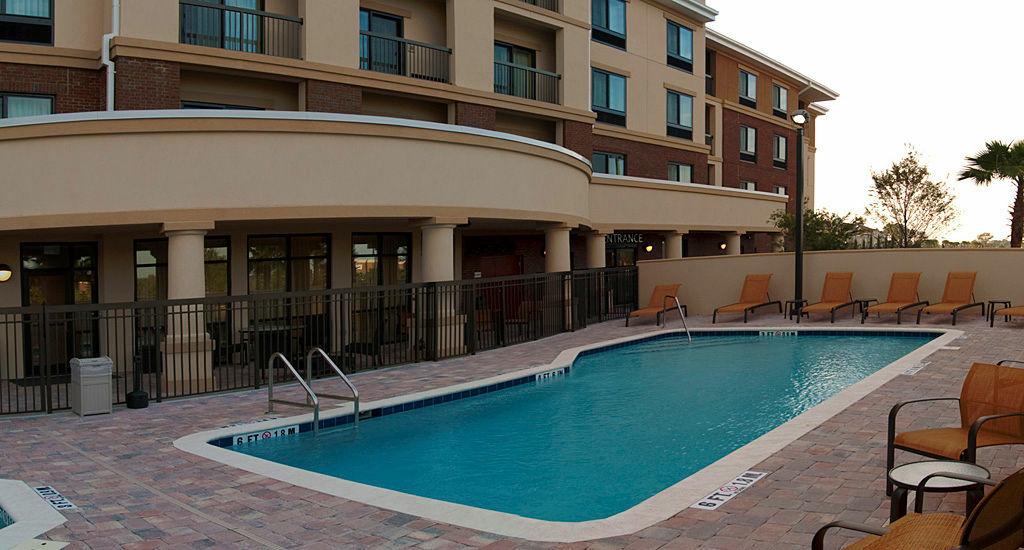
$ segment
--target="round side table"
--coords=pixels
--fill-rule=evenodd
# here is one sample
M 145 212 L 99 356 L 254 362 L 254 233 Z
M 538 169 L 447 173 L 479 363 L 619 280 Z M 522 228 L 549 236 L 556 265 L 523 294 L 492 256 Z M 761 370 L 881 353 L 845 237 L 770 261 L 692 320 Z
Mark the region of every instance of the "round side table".
M 965 462 L 949 460 L 934 460 L 907 463 L 896 467 L 888 472 L 888 478 L 895 485 L 891 502 L 890 522 L 896 521 L 907 514 L 907 491 L 915 491 L 920 482 L 927 476 L 940 472 L 954 473 L 989 479 L 990 475 L 988 470 L 978 465 Z M 983 496 L 983 485 L 969 481 L 951 478 L 935 477 L 930 480 L 924 489 L 925 493 L 940 493 L 965 491 L 967 495 L 967 515 Z

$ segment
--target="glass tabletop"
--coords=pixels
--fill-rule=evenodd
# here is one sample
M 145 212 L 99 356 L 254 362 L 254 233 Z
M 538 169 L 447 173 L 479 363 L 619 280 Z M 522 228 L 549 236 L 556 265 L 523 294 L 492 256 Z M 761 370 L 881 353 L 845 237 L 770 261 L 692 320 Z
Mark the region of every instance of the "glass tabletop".
M 965 462 L 946 460 L 912 462 L 895 467 L 889 473 L 890 480 L 898 484 L 910 487 L 916 487 L 924 477 L 937 472 L 947 472 L 968 475 L 976 477 L 989 478 L 990 474 L 987 469 L 977 465 Z M 938 477 L 929 480 L 926 490 L 947 490 L 968 487 L 975 484 L 969 481 Z

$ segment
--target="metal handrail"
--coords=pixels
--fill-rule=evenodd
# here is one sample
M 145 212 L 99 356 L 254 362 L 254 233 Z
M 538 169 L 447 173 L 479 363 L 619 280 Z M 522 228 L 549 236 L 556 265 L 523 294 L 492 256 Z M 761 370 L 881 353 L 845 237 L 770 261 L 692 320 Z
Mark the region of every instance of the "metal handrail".
M 354 396 L 350 397 L 327 394 L 321 394 L 321 396 L 341 401 L 347 401 L 352 402 L 354 406 L 353 427 L 358 427 L 359 417 L 359 392 L 347 377 L 322 348 L 318 347 L 314 347 L 307 353 L 306 360 L 306 372 L 307 380 L 312 380 L 312 362 L 315 355 L 318 354 L 322 357 L 348 387 Z
M 276 352 L 268 359 L 268 413 L 274 412 L 273 407 L 274 403 L 313 408 L 314 412 L 313 425 L 314 433 L 318 435 L 319 421 L 319 399 L 307 383 L 287 359 L 281 352 Z M 307 402 L 305 403 L 273 399 L 274 377 L 274 363 L 276 359 L 280 359 L 291 372 L 298 381 L 307 394 Z
M 225 11 L 264 17 L 303 24 L 303 18 L 269 12 L 238 7 L 198 0 L 179 0 L 179 4 L 189 5 Z
M 681 304 L 677 296 L 665 296 L 663 300 L 663 312 L 667 311 L 668 309 L 665 304 L 670 300 L 674 300 L 682 322 L 686 334 L 688 339 L 688 343 L 692 343 L 692 337 L 685 321 L 685 316 Z M 665 323 L 667 327 L 667 314 L 665 317 Z
M 413 45 L 439 51 L 445 53 L 452 53 L 452 49 L 447 47 L 420 42 L 401 37 L 370 32 L 361 30 L 360 35 L 365 36 L 398 42 L 409 45 Z
M 497 60 L 494 60 L 495 64 L 523 70 L 529 72 L 543 75 L 559 79 L 561 79 L 561 74 L 550 72 L 535 68 L 523 65 L 515 64 Z

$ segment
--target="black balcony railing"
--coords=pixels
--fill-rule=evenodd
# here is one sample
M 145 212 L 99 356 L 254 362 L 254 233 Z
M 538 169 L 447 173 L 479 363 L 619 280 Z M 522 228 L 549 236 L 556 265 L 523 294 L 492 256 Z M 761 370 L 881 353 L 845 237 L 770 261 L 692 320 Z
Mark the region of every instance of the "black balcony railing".
M 294 17 L 194 0 L 180 0 L 180 22 L 179 39 L 182 44 L 195 45 L 299 59 L 302 53 L 302 19 Z
M 285 354 L 294 364 L 311 347 L 322 347 L 346 373 L 426 360 L 435 361 L 516 344 L 586 327 L 588 323 L 623 317 L 637 304 L 637 268 L 626 267 L 485 279 L 274 294 L 112 304 L 86 304 L 62 306 L 36 306 L 0 309 L 0 415 L 45 412 L 69 408 L 69 361 L 74 357 L 109 356 L 113 363 L 113 402 L 123 404 L 127 393 L 139 388 L 156 401 L 227 390 L 258 389 L 266 383 L 268 360 L 275 351 Z
M 560 12 L 559 0 L 521 0 L 522 2 L 533 5 L 552 11 L 556 12 Z
M 495 61 L 494 90 L 498 93 L 556 104 L 559 103 L 559 83 L 561 76 L 557 74 L 525 66 L 513 64 L 501 61 Z
M 443 83 L 450 83 L 450 65 L 451 49 L 409 40 L 403 38 L 360 31 L 360 69 L 398 75 Z

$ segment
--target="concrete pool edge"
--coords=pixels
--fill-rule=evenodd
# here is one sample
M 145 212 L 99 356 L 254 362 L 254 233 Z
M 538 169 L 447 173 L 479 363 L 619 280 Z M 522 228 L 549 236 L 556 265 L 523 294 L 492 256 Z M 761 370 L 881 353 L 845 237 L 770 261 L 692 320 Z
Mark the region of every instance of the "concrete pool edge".
M 213 440 L 256 430 L 266 430 L 311 421 L 311 414 L 216 429 L 188 435 L 173 442 L 176 448 L 243 470 L 349 500 L 442 522 L 506 536 L 545 542 L 575 542 L 631 534 L 672 517 L 764 460 L 938 350 L 964 334 L 960 330 L 937 328 L 846 328 L 814 327 L 802 332 L 881 333 L 922 333 L 934 335 L 932 340 L 843 390 L 825 401 L 629 509 L 604 519 L 579 522 L 555 522 L 535 519 L 417 496 L 349 481 L 268 461 L 209 444 Z M 375 401 L 364 405 L 363 410 L 382 408 L 505 382 L 570 366 L 581 354 L 590 350 L 683 333 L 679 330 L 662 330 L 585 345 L 565 350 L 550 363 L 479 380 Z M 758 327 L 754 329 L 737 327 L 693 330 L 702 334 L 795 330 L 791 328 Z M 341 417 L 352 412 L 350 405 L 324 412 L 324 417 Z
M 9 479 L 0 479 L 0 506 L 14 522 L 8 526 L 0 529 L 0 549 L 14 548 L 65 523 L 67 519 L 63 514 L 56 510 L 23 481 Z M 59 543 L 55 543 L 54 547 L 59 547 Z

